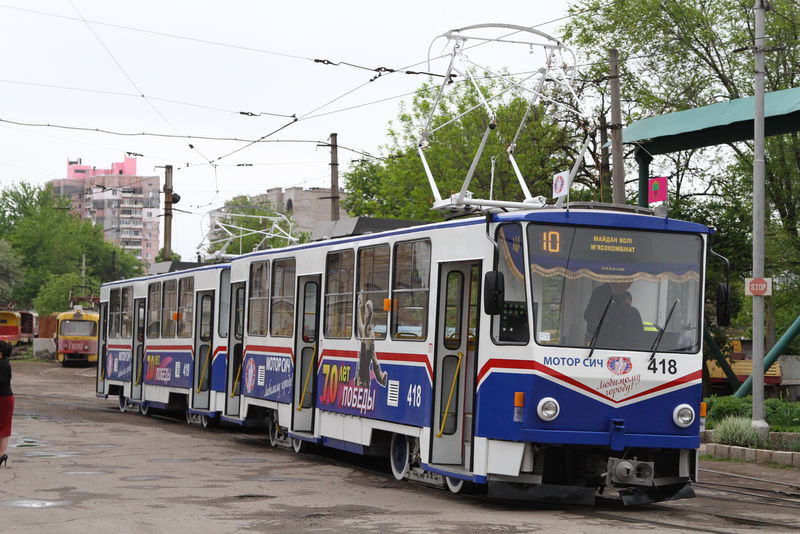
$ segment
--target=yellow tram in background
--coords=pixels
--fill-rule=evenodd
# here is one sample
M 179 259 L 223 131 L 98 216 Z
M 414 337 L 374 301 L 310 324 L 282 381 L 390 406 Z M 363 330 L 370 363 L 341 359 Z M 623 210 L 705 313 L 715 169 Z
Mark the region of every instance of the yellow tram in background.
M 64 367 L 74 363 L 92 363 L 97 362 L 98 345 L 97 341 L 99 314 L 94 312 L 84 311 L 79 307 L 72 311 L 59 313 L 57 317 L 56 352 L 57 361 L 61 362 Z
M 20 313 L 16 311 L 6 310 L 0 310 L 0 339 L 9 343 L 13 346 L 17 345 L 20 341 L 21 338 L 20 333 L 21 322 L 22 322 Z
M 8 342 L 13 346 L 22 343 L 31 343 L 33 338 L 38 337 L 39 321 L 38 314 L 32 311 L 12 310 L 6 309 L 0 311 L 0 339 Z

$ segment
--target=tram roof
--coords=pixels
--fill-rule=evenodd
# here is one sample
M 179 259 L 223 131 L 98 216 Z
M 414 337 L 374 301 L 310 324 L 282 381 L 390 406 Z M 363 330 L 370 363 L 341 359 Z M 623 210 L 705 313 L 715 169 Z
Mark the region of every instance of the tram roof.
M 208 264 L 184 270 L 179 270 L 158 274 L 144 275 L 136 278 L 120 280 L 103 283 L 100 287 L 108 286 L 129 284 L 133 282 L 144 280 L 151 280 L 173 276 L 180 276 L 207 270 L 218 269 L 230 269 L 230 263 L 221 263 L 219 264 Z
M 626 229 L 696 233 L 713 233 L 713 229 L 702 224 L 661 217 L 622 212 L 591 210 L 541 209 L 543 210 L 510 212 L 495 215 L 493 219 L 496 222 L 527 221 L 551 224 L 570 224 L 588 226 L 621 228 Z

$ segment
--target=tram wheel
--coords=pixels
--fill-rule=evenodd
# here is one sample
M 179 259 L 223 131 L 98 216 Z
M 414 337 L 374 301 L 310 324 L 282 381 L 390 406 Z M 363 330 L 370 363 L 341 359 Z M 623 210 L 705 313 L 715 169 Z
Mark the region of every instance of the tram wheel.
M 467 486 L 467 484 L 464 480 L 451 477 L 445 475 L 445 485 L 452 493 L 457 494 L 464 492 Z
M 139 410 L 141 415 L 146 417 L 150 415 L 150 408 L 146 403 L 145 405 L 144 403 L 139 406 Z
M 391 441 L 389 458 L 392 472 L 396 480 L 404 480 L 409 477 L 410 469 L 410 447 L 408 438 L 404 435 L 398 434 L 393 434 Z
M 206 429 L 213 424 L 210 417 L 206 414 L 201 414 L 199 420 L 200 424 L 203 429 Z
M 266 420 L 268 439 L 269 445 L 274 448 L 277 447 L 278 443 L 279 427 L 274 412 L 270 411 L 266 416 Z
M 291 440 L 293 452 L 300 454 L 306 452 L 307 448 L 307 443 L 300 439 L 296 438 L 292 438 Z
M 119 392 L 119 399 L 118 403 L 119 409 L 121 413 L 125 413 L 127 411 L 128 405 L 128 399 L 125 397 L 123 392 Z

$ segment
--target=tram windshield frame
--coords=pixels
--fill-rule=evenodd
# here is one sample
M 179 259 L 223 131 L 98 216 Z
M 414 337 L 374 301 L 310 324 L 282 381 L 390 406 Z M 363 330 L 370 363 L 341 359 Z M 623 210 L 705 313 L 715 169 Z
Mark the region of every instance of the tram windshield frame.
M 601 349 L 695 354 L 700 350 L 703 277 L 703 238 L 696 234 L 579 226 L 566 226 L 531 223 L 527 227 L 529 264 L 534 307 L 535 340 L 539 345 L 565 347 L 590 347 Z
M 59 326 L 59 335 L 65 337 L 93 337 L 97 335 L 97 321 L 76 319 L 61 319 Z

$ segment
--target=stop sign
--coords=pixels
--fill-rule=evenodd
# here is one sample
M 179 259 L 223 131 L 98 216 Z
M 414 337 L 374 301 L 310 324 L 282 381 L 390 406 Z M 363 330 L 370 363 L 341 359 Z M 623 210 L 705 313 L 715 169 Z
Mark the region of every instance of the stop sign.
M 751 279 L 747 279 L 746 293 L 750 295 L 757 296 L 771 295 L 771 281 L 764 278 L 755 278 Z

